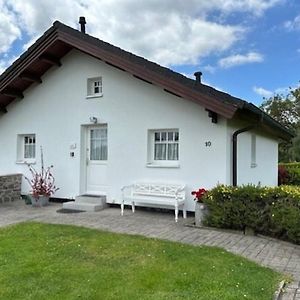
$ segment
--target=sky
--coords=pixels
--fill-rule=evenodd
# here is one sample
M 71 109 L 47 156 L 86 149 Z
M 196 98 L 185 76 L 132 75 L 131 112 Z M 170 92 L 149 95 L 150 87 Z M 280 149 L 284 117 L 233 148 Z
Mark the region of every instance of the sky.
M 299 86 L 300 74 L 300 0 L 294 0 L 66 0 L 62 1 L 52 0 L 0 0 L 0 74 L 16 59 L 45 31 L 57 20 L 77 29 L 79 16 L 85 16 L 87 21 L 86 29 L 87 33 L 128 51 L 146 58 L 192 78 L 195 71 L 202 71 L 202 82 L 227 93 L 258 105 L 262 103 L 264 97 L 268 98 L 275 94 L 285 94 L 288 90 Z

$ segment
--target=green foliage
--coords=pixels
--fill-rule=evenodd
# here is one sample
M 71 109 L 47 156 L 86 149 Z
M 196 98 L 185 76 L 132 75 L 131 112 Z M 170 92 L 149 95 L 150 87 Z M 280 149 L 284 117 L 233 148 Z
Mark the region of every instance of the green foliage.
M 266 100 L 262 103 L 261 108 L 270 115 L 277 121 L 283 125 L 290 129 L 295 129 L 296 125 L 299 121 L 300 117 L 300 110 L 298 110 L 298 101 L 300 99 L 295 99 L 294 95 L 290 93 L 286 96 L 278 94 Z
M 296 137 L 290 142 L 283 142 L 279 144 L 279 161 L 281 162 L 300 161 L 300 87 L 293 89 L 291 87 L 289 93 L 285 95 L 281 94 L 278 94 L 268 99 L 265 99 L 260 108 L 267 113 L 277 121 L 292 131 L 296 133 Z
M 255 232 L 291 241 L 300 245 L 300 187 L 282 185 L 278 187 L 257 187 L 252 185 L 248 185 L 237 187 L 219 185 L 207 193 L 202 201 L 207 204 L 210 213 L 204 223 L 209 226 L 244 230 L 247 227 L 253 228 Z
M 224 300 L 243 299 L 253 299 L 258 300 L 271 299 L 278 283 L 282 279 L 281 275 L 267 268 L 261 267 L 255 263 L 221 249 L 203 246 L 199 247 L 137 236 L 116 234 L 72 226 L 31 223 L 24 223 L 0 229 L 0 299 L 11 300 L 47 299 L 52 300 L 84 299 L 88 300 L 109 299 L 129 300 L 192 299 L 220 299 Z
M 287 173 L 287 180 L 286 180 L 288 185 L 299 185 L 300 187 L 300 163 L 296 162 L 294 163 L 281 163 L 279 164 L 279 168 L 285 168 L 285 169 Z
M 280 163 L 279 165 L 285 166 L 287 169 L 292 169 L 290 168 L 295 169 L 300 169 L 300 162 L 295 162 L 291 163 Z

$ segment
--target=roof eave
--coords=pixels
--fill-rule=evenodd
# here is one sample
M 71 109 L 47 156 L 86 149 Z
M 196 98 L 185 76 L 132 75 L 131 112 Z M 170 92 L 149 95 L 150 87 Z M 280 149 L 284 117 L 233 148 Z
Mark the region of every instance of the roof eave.
M 290 141 L 291 139 L 295 137 L 295 133 L 290 130 L 284 126 L 260 109 L 253 104 L 245 101 L 244 105 L 242 109 L 243 110 L 247 113 L 247 112 L 251 112 L 257 116 L 257 120 L 256 121 L 261 123 L 261 124 L 266 126 L 270 128 L 277 137 L 286 141 Z
M 11 82 L 14 78 L 22 73 L 33 59 L 37 58 L 57 39 L 58 35 L 56 29 L 52 26 L 30 47 L 10 66 L 1 74 L 0 79 L 0 91 Z

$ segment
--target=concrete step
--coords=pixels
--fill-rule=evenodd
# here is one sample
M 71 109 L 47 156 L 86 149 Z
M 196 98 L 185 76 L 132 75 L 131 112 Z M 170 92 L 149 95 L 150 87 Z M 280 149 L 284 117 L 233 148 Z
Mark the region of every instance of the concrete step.
M 90 212 L 99 211 L 104 209 L 106 205 L 104 203 L 104 205 L 100 203 L 99 204 L 95 203 L 89 203 L 73 201 L 71 201 L 63 203 L 63 209 L 81 210 L 84 211 Z
M 63 209 L 81 210 L 88 211 L 90 212 L 102 210 L 107 206 L 106 203 L 106 196 L 83 195 L 82 195 L 75 197 L 75 201 L 71 201 L 63 203 Z
M 81 196 L 76 196 L 75 201 L 77 203 L 87 203 L 100 204 L 105 205 L 106 203 L 106 196 L 101 196 L 83 195 L 79 195 Z

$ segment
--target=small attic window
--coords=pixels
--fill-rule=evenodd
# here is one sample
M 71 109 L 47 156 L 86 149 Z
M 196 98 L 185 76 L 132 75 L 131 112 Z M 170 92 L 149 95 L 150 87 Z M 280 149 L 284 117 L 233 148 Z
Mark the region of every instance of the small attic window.
M 99 97 L 103 96 L 102 89 L 102 77 L 96 77 L 94 78 L 88 78 L 87 81 L 87 98 L 92 98 Z

